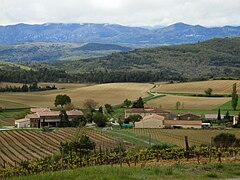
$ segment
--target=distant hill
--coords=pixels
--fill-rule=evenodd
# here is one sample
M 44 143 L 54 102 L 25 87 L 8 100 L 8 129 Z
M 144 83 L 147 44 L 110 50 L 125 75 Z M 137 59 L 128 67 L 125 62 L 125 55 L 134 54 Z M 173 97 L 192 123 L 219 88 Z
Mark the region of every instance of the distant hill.
M 240 78 L 240 37 L 234 38 L 219 38 L 193 44 L 176 45 L 168 46 L 162 46 L 151 48 L 136 49 L 132 51 L 114 53 L 105 57 L 84 59 L 73 61 L 41 62 L 43 63 L 22 63 L 21 65 L 14 63 L 4 63 L 0 64 L 0 82 L 19 82 L 23 83 L 28 82 L 85 82 L 103 83 L 112 82 L 150 82 L 176 80 L 184 81 L 187 80 L 204 80 L 215 77 L 234 78 Z M 91 50 L 91 44 L 84 47 Z
M 54 42 L 58 43 L 60 42 L 83 43 L 97 43 L 122 44 L 144 46 L 151 46 L 165 44 L 179 44 L 197 42 L 219 37 L 225 37 L 240 36 L 240 27 L 233 27 L 229 26 L 209 28 L 197 25 L 195 26 L 189 25 L 182 23 L 178 23 L 165 27 L 157 26 L 152 28 L 146 27 L 147 28 L 139 27 L 131 27 L 114 24 L 94 24 L 90 23 L 80 24 L 65 24 L 61 23 L 57 24 L 51 23 L 49 24 L 34 25 L 22 24 L 4 26 L 0 26 L 0 44 L 13 44 L 27 42 Z
M 236 38 L 232 38 L 214 39 L 199 43 L 191 44 L 167 46 L 163 46 L 152 48 L 137 49 L 129 52 L 115 53 L 107 57 L 95 58 L 70 62 L 64 62 L 55 64 L 53 63 L 47 65 L 50 66 L 71 72 L 87 72 L 100 70 L 107 71 L 147 71 L 159 72 L 159 71 L 167 69 L 179 73 L 183 77 L 190 79 L 196 79 L 220 76 L 229 76 L 240 77 L 240 37 Z
M 70 43 L 45 43 L 22 43 L 11 45 L 0 45 L 0 61 L 15 62 L 39 62 L 46 61 L 44 62 L 63 60 L 76 60 L 96 57 L 100 57 L 108 55 L 114 52 L 124 52 L 132 50 L 131 48 L 118 45 L 110 44 L 88 43 L 84 44 Z

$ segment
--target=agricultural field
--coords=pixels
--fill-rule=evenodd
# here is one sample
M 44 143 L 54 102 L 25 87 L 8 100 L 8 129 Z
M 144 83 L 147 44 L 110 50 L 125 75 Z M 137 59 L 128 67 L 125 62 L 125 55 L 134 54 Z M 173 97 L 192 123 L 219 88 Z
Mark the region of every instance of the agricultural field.
M 49 156 L 59 152 L 60 142 L 65 141 L 71 140 L 79 134 L 85 134 L 91 138 L 96 144 L 96 148 L 112 148 L 118 146 L 120 143 L 127 146 L 128 148 L 131 144 L 123 142 L 122 140 L 108 136 L 101 132 L 89 129 L 81 129 L 81 130 L 74 128 L 66 128 L 64 129 L 60 129 L 53 132 L 44 132 L 29 130 L 18 130 L 4 131 L 0 131 L 0 168 L 5 162 L 7 166 L 14 166 L 16 162 L 17 164 L 25 160 L 31 161 Z
M 184 129 L 129 129 L 127 130 L 123 130 L 123 132 L 126 131 L 134 135 L 139 136 L 137 135 L 149 137 L 149 134 L 152 139 L 154 139 L 160 141 L 164 143 L 175 145 L 182 147 L 185 147 L 185 136 L 188 136 L 189 144 L 190 146 L 195 145 L 200 146 L 198 145 L 205 144 L 209 144 L 211 140 L 211 138 L 221 133 L 228 133 L 235 134 L 237 138 L 240 138 L 240 131 L 236 129 L 226 130 L 204 130 Z
M 231 100 L 231 98 L 227 98 L 219 97 L 221 98 L 209 97 L 195 97 L 185 96 L 171 95 L 167 95 L 161 98 L 154 99 L 151 101 L 147 102 L 147 106 L 152 107 L 160 107 L 164 109 L 168 109 L 171 110 L 176 109 L 176 102 L 180 101 L 179 102 L 184 105 L 182 106 L 184 107 L 180 106 L 179 109 L 192 109 L 210 110 L 215 109 Z
M 126 98 L 134 100 L 141 96 L 146 97 L 148 96 L 147 91 L 153 87 L 153 85 L 149 83 L 114 83 L 94 85 L 82 84 L 58 84 L 54 83 L 58 89 L 58 90 L 43 91 L 41 92 L 15 93 L 0 93 L 0 102 L 6 101 L 17 104 L 23 104 L 23 108 L 25 106 L 49 107 L 53 107 L 55 97 L 59 94 L 66 94 L 70 96 L 73 104 L 77 107 L 82 107 L 83 103 L 86 99 L 93 99 L 99 103 L 99 105 L 104 105 L 105 103 L 109 103 L 113 105 L 121 104 Z M 38 85 L 51 85 L 48 83 L 41 83 Z M 4 104 L 0 104 L 4 109 Z M 7 107 L 10 108 L 9 104 Z
M 208 88 L 212 88 L 213 90 L 213 94 L 231 94 L 232 89 L 232 85 L 235 83 L 237 83 L 237 89 L 239 89 L 240 91 L 240 80 L 211 80 L 207 81 L 191 82 L 182 83 L 166 84 L 160 84 L 155 88 L 154 89 L 155 92 L 159 92 L 178 93 L 189 93 L 204 94 L 204 91 Z

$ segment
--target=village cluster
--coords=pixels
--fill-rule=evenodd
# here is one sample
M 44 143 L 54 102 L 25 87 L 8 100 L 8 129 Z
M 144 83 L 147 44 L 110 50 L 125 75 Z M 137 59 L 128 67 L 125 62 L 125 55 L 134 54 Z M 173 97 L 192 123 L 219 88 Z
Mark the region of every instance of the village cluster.
M 132 115 L 139 115 L 143 118 L 139 122 L 131 123 L 124 123 L 121 125 L 122 127 L 145 128 L 190 128 L 194 129 L 207 128 L 211 128 L 211 123 L 203 123 L 202 119 L 208 120 L 217 119 L 218 114 L 205 114 L 205 117 L 202 117 L 201 115 L 190 112 L 181 114 L 176 114 L 169 112 L 171 111 L 164 110 L 157 108 L 134 108 L 125 110 L 125 119 Z M 26 115 L 25 118 L 21 119 L 15 121 L 15 128 L 34 128 L 46 126 L 51 127 L 58 127 L 61 120 L 60 116 L 60 111 L 54 111 L 49 108 L 31 108 L 31 113 Z M 83 115 L 83 112 L 80 110 L 71 110 L 65 112 L 68 116 L 70 122 L 72 119 Z M 238 124 L 238 116 L 229 116 L 232 121 L 232 125 Z M 109 120 L 113 126 L 120 124 L 113 118 Z M 225 115 L 221 115 L 221 119 L 226 119 Z

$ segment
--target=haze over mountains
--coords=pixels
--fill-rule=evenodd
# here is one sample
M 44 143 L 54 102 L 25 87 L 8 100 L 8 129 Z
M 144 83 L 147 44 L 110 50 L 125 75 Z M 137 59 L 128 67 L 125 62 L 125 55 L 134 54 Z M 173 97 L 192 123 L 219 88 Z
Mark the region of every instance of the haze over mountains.
M 63 42 L 86 43 L 102 43 L 119 44 L 143 46 L 153 46 L 167 44 L 178 44 L 198 42 L 218 37 L 225 37 L 240 36 L 240 26 L 236 27 L 229 26 L 208 28 L 198 25 L 194 26 L 182 23 L 178 23 L 165 27 L 154 28 L 132 27 L 124 26 L 116 24 L 92 24 L 94 23 L 76 24 L 51 23 L 49 24 L 35 25 L 21 24 L 5 26 L 0 26 L 0 44 L 13 44 L 25 42 Z

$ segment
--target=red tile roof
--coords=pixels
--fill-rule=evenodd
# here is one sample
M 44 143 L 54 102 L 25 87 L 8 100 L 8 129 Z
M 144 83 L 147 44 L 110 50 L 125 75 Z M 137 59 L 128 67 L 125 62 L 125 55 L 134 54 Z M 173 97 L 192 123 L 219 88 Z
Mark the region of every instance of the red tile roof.
M 141 108 L 134 108 L 132 109 L 127 110 L 124 112 L 129 113 L 170 113 L 170 111 L 159 109 L 158 108 L 154 109 L 149 109 L 145 108 L 147 109 Z
M 144 120 L 148 119 L 153 118 L 160 120 L 163 120 L 164 118 L 165 117 L 155 114 L 153 114 L 151 115 L 146 116 L 142 119 Z

